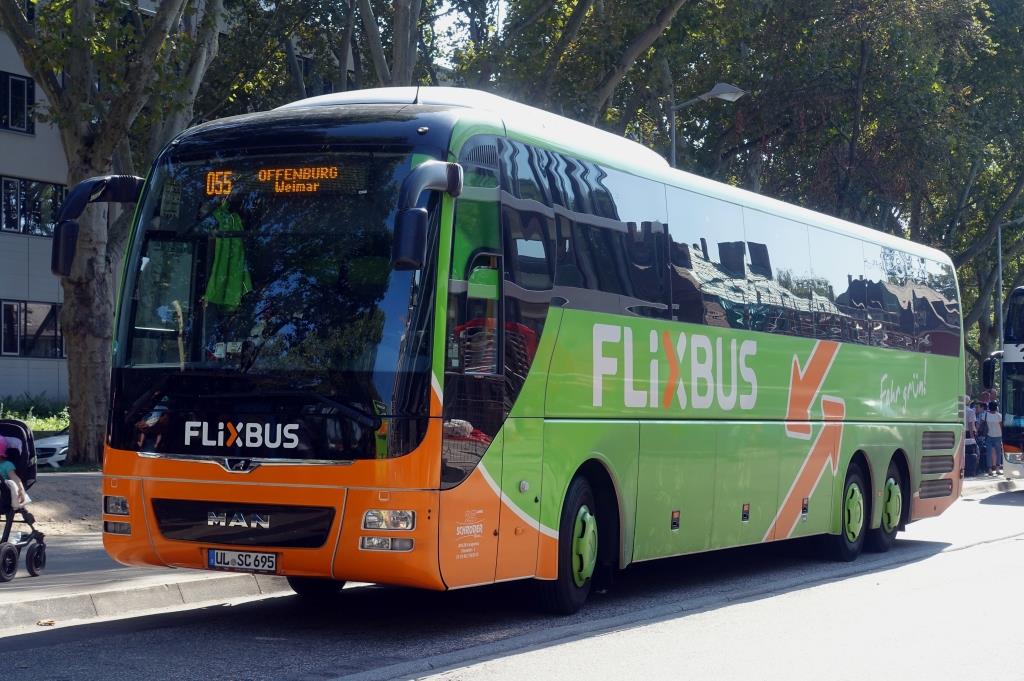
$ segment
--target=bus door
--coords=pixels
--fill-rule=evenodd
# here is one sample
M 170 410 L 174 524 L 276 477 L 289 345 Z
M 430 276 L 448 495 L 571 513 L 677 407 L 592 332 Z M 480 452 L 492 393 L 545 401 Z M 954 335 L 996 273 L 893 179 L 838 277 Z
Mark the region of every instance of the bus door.
M 501 358 L 501 256 L 498 199 L 499 191 L 494 138 L 475 138 L 466 143 L 460 158 L 465 174 L 463 194 L 456 200 L 448 288 L 444 349 L 443 422 L 439 557 L 443 579 L 449 588 L 494 582 L 498 548 L 503 439 L 499 431 L 507 414 Z

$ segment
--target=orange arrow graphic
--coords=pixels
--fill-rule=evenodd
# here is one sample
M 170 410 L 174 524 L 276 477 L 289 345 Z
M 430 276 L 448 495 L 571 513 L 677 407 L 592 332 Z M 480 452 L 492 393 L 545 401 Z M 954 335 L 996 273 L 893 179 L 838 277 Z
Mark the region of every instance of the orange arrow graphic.
M 812 495 L 824 473 L 831 463 L 833 478 L 838 470 L 845 414 L 845 402 L 841 399 L 823 395 L 821 400 L 823 415 L 825 421 L 795 480 L 763 540 L 787 538 L 791 535 L 802 512 L 802 500 Z
M 226 425 L 227 428 L 230 433 L 230 435 L 226 443 L 228 447 L 232 446 L 237 439 L 239 434 L 236 428 L 231 422 L 227 422 Z
M 793 357 L 791 372 L 791 381 L 785 428 L 788 436 L 802 439 L 810 439 L 812 432 L 811 423 L 808 424 L 810 408 L 826 377 L 839 348 L 839 343 L 832 341 L 817 341 L 805 367 L 801 369 L 797 355 Z

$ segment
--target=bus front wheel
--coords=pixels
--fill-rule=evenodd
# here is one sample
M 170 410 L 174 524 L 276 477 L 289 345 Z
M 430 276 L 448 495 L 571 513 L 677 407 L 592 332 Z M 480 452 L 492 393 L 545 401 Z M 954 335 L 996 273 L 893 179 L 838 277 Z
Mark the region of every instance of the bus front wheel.
M 322 599 L 332 599 L 340 595 L 346 582 L 327 578 L 287 576 L 287 581 L 291 589 L 304 600 L 312 601 Z
M 849 467 L 846 476 L 842 496 L 839 500 L 840 527 L 838 535 L 827 535 L 831 555 L 836 561 L 847 562 L 855 560 L 862 550 L 867 532 L 870 507 L 870 499 L 863 474 L 859 466 L 854 464 Z
M 552 581 L 543 581 L 538 584 L 541 609 L 552 614 L 566 615 L 575 613 L 582 607 L 590 592 L 598 556 L 598 524 L 597 507 L 591 485 L 585 477 L 576 477 L 570 485 L 564 501 L 559 527 L 558 554 L 558 577 Z

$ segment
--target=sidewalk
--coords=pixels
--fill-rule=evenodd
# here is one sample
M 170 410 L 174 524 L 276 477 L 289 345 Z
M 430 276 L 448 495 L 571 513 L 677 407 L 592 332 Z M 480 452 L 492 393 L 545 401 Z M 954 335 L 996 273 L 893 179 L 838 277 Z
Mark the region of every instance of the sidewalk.
M 104 551 L 99 533 L 47 537 L 47 568 L 37 577 L 31 577 L 24 568 L 23 557 L 15 580 L 0 585 L 0 629 L 23 627 L 50 620 L 56 623 L 107 616 L 121 616 L 139 612 L 245 597 L 252 597 L 287 592 L 289 587 L 283 578 L 253 575 L 170 569 L 125 567 L 115 563 Z

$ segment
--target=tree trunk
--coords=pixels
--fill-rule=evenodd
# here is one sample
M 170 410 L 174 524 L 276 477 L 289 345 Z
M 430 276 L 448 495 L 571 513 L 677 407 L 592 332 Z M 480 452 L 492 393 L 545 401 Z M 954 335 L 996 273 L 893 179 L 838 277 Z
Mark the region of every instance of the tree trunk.
M 283 42 L 283 46 L 285 50 L 288 68 L 293 81 L 293 86 L 298 99 L 305 99 L 307 95 L 304 79 L 303 71 L 297 57 L 291 37 L 287 37 Z
M 71 462 L 101 464 L 105 437 L 110 386 L 111 353 L 114 319 L 114 294 L 116 286 L 116 275 L 110 259 L 106 229 L 107 205 L 95 205 L 89 207 L 78 220 L 80 229 L 73 269 L 70 276 L 61 279 L 64 297 L 61 313 L 61 325 L 67 348 L 69 409 L 72 414 L 69 449 Z M 72 186 L 89 177 L 102 174 L 106 171 L 79 162 L 69 169 L 69 182 Z
M 363 34 L 367 42 L 379 84 L 383 87 L 392 85 L 392 75 L 387 63 L 384 51 L 379 28 L 369 0 L 359 0 L 360 15 L 362 20 Z

